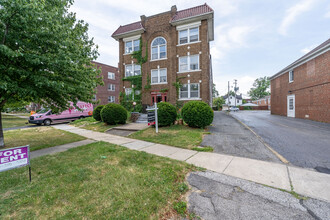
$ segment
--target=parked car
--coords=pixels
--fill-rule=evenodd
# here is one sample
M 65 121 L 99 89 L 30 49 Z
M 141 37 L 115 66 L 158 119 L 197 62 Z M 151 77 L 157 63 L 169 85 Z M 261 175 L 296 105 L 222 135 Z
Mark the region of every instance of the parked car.
M 230 111 L 239 111 L 239 108 L 237 107 L 230 107 Z
M 40 125 L 43 124 L 48 126 L 49 125 L 55 122 L 59 122 L 74 121 L 74 120 L 92 116 L 93 110 L 93 105 L 89 103 L 82 102 L 78 102 L 77 105 L 82 111 L 73 106 L 73 103 L 70 103 L 70 107 L 69 109 L 59 113 L 55 114 L 52 113 L 51 110 L 47 109 L 42 109 L 35 114 L 31 115 L 29 119 L 29 123 L 34 124 Z

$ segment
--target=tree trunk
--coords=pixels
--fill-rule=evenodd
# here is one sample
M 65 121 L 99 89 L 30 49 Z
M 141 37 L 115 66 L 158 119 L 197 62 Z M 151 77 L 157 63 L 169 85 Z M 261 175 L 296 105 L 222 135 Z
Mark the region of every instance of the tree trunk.
M 2 123 L 2 119 L 1 110 L 0 113 L 0 149 L 3 148 L 4 148 L 4 139 L 3 130 Z

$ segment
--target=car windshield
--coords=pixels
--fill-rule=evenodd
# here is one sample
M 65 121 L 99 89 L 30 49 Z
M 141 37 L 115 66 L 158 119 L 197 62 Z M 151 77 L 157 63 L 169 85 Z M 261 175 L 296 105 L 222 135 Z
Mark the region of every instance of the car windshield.
M 50 110 L 48 109 L 42 109 L 40 110 L 36 113 L 41 114 L 46 113 Z

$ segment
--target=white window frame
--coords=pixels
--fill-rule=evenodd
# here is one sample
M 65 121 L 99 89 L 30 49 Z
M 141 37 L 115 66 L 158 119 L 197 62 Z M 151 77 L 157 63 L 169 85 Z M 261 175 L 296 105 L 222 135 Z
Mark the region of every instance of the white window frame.
M 115 80 L 115 73 L 111 72 L 108 72 L 108 79 Z
M 108 96 L 108 103 L 115 103 L 115 96 Z
M 294 80 L 294 70 L 290 70 L 292 71 L 289 71 L 289 83 L 292 83 Z
M 179 100 L 201 100 L 200 95 L 200 83 L 188 83 L 183 85 L 188 85 L 188 98 L 181 98 L 181 88 L 179 91 Z M 190 85 L 192 84 L 197 84 L 198 86 L 198 97 L 195 97 L 191 98 L 191 92 Z
M 179 62 L 179 69 L 178 73 L 184 73 L 189 72 L 200 71 L 200 58 L 199 54 L 194 54 L 192 55 L 184 56 L 177 58 L 179 59 L 178 64 Z M 192 56 L 198 56 L 198 69 L 192 70 L 190 68 L 191 61 L 190 60 Z M 187 57 L 188 69 L 188 70 L 181 71 L 180 66 L 181 68 L 181 65 L 180 58 L 184 58 Z
M 127 96 L 131 94 L 132 94 L 133 90 L 132 88 L 125 88 L 125 95 Z
M 108 84 L 108 91 L 115 91 L 115 84 Z
M 130 38 L 125 38 L 123 39 L 124 43 L 124 55 L 131 54 L 135 51 L 134 48 L 134 41 L 138 40 L 139 42 L 139 51 L 140 49 L 140 36 L 142 35 L 137 35 L 139 36 L 128 37 Z M 132 52 L 127 53 L 126 50 L 126 44 L 127 42 L 131 42 L 132 44 Z
M 125 77 L 129 77 L 134 76 L 141 75 L 141 66 L 138 64 L 133 64 L 135 63 L 131 64 L 125 64 Z M 127 71 L 126 73 L 127 67 L 128 66 L 132 66 L 132 75 L 131 76 L 127 76 Z M 135 66 L 140 66 L 140 74 L 135 74 Z
M 165 38 L 161 36 L 157 36 L 159 37 L 155 37 L 151 43 L 151 51 L 150 55 L 151 53 L 150 61 L 160 60 L 164 60 L 167 59 L 167 42 Z M 158 38 L 163 38 L 165 40 L 165 44 L 154 46 L 152 46 L 154 41 Z M 165 58 L 160 58 L 160 48 L 161 46 L 165 46 Z M 157 47 L 157 58 L 155 59 L 153 59 L 152 54 L 153 56 L 152 49 L 155 47 Z
M 151 85 L 163 84 L 167 84 L 168 83 L 167 80 L 167 68 L 160 68 L 156 69 L 152 69 L 150 73 L 151 75 L 150 74 L 151 78 L 150 76 L 151 80 Z M 166 72 L 166 82 L 160 82 L 160 74 L 161 70 L 165 70 Z M 157 71 L 158 75 L 157 74 L 157 79 L 158 79 L 157 83 L 152 83 L 152 71 Z
M 176 27 L 176 28 L 178 32 L 178 46 L 189 44 L 198 43 L 200 42 L 200 28 L 199 28 L 201 25 L 201 21 L 197 21 L 199 22 L 189 23 L 191 24 L 180 25 Z M 190 42 L 190 29 L 194 29 L 192 28 L 198 28 L 198 40 L 193 42 Z M 185 31 L 183 30 L 187 30 L 187 39 L 188 37 L 187 41 L 189 42 L 185 43 L 180 44 L 180 31 Z
M 186 29 L 178 30 L 178 45 L 183 45 L 195 43 L 200 42 L 199 26 L 198 28 L 198 26 L 196 27 L 191 27 Z M 190 30 L 193 29 L 194 29 L 197 28 L 198 36 L 198 37 L 197 41 L 191 42 L 190 35 Z M 187 31 L 187 43 L 180 43 L 180 32 L 183 31 Z

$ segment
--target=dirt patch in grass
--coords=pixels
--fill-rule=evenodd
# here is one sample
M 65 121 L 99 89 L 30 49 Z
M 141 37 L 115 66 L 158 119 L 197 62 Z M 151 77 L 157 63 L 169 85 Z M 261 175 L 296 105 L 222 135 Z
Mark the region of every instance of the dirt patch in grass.
M 205 129 L 191 128 L 187 126 L 183 125 L 174 125 L 169 127 L 163 127 L 159 128 L 159 132 L 158 135 L 155 131 L 155 128 L 150 128 L 143 130 L 137 132 L 130 135 L 129 137 L 132 138 L 163 144 L 189 149 L 199 146 L 202 141 L 204 133 L 205 133 Z
M 71 125 L 84 129 L 96 131 L 100 132 L 104 132 L 109 129 L 116 126 L 117 125 L 108 125 L 103 122 L 97 121 L 92 117 L 89 117 L 87 118 L 76 120 L 75 121 L 71 123 Z
M 174 213 L 173 204 L 181 198 L 183 194 L 181 187 L 187 173 L 196 169 L 191 165 L 181 162 L 148 154 L 144 152 L 134 151 L 118 146 L 102 142 L 98 142 L 66 151 L 58 154 L 41 157 L 32 160 L 32 184 L 27 183 L 27 167 L 0 173 L 0 195 L 7 193 L 7 197 L 2 197 L 0 205 L 1 218 L 6 219 L 13 217 L 17 219 L 23 219 L 27 216 L 32 219 L 52 219 L 56 218 L 65 219 L 162 219 L 165 213 Z
M 15 130 L 7 131 L 4 132 L 5 144 L 6 148 L 15 147 L 19 146 L 30 145 L 30 151 L 33 151 L 41 149 L 74 142 L 84 140 L 87 138 L 69 132 L 56 129 L 49 127 L 37 127 L 35 128 L 31 128 Z

